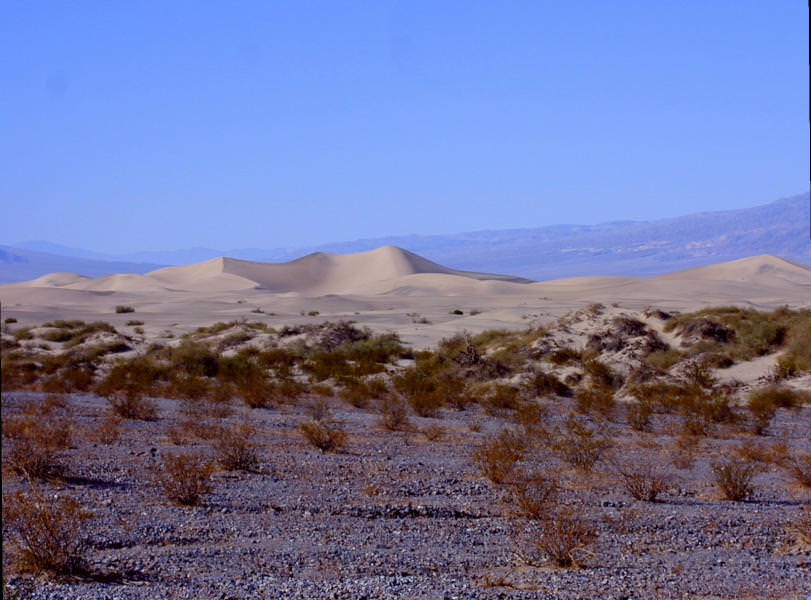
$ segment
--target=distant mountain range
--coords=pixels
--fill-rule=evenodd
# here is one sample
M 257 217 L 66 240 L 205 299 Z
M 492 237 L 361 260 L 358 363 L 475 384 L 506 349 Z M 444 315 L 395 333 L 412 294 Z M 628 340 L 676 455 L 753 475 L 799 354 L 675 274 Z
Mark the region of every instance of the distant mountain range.
M 454 269 L 510 274 L 536 280 L 592 275 L 648 276 L 761 254 L 772 254 L 811 265 L 811 195 L 805 193 L 752 208 L 700 213 L 670 219 L 614 222 L 595 225 L 561 225 L 524 229 L 485 231 L 443 235 L 410 235 L 341 242 L 306 248 L 220 250 L 201 248 L 162 252 L 143 252 L 114 256 L 39 241 L 0 246 L 0 282 L 24 281 L 52 272 L 67 271 L 93 277 L 122 272 L 145 273 L 161 266 L 193 263 L 221 256 L 264 262 L 287 261 L 312 252 L 354 253 L 389 245 L 401 247 Z

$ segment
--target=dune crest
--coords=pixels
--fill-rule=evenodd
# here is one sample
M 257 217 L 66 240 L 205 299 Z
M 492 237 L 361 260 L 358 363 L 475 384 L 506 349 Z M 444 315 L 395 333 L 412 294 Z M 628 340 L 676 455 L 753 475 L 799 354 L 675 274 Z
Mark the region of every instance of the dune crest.
M 716 264 L 688 269 L 671 273 L 653 278 L 663 280 L 698 280 L 731 281 L 755 283 L 772 281 L 779 279 L 802 285 L 811 285 L 811 268 L 807 266 L 770 254 L 764 254 Z

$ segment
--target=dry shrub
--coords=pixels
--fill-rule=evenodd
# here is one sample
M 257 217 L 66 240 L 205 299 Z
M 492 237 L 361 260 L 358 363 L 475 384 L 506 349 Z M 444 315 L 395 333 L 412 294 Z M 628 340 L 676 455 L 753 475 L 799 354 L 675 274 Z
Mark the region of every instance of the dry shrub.
M 566 422 L 564 429 L 558 437 L 551 442 L 553 448 L 565 462 L 578 469 L 589 471 L 600 458 L 604 452 L 611 444 L 608 438 L 600 434 L 596 427 L 590 427 L 576 418 L 569 418 Z
M 751 462 L 740 460 L 716 461 L 712 466 L 714 482 L 726 500 L 735 501 L 741 501 L 749 499 L 754 492 L 753 478 L 759 471 L 757 465 Z
M 431 392 L 424 392 L 413 394 L 408 397 L 408 402 L 412 409 L 418 416 L 425 417 L 435 417 L 444 404 L 444 397 L 439 393 L 435 391 Z
M 8 456 L 8 464 L 14 471 L 30 478 L 46 479 L 59 476 L 65 471 L 64 452 L 70 445 L 74 424 L 68 417 L 40 416 L 38 417 L 18 417 L 5 423 L 3 432 L 5 436 L 13 439 L 13 444 Z
M 503 416 L 509 411 L 514 411 L 519 409 L 522 404 L 522 399 L 520 389 L 514 386 L 506 384 L 497 384 L 492 387 L 492 391 L 482 403 L 482 405 L 487 413 L 494 416 Z
M 762 388 L 751 393 L 748 399 L 747 406 L 752 416 L 754 432 L 760 435 L 765 434 L 778 408 L 791 409 L 796 408 L 809 401 L 808 394 L 783 386 L 774 385 Z
M 87 548 L 87 543 L 82 523 L 92 515 L 84 510 L 76 499 L 66 496 L 55 496 L 27 495 L 22 492 L 17 492 L 3 498 L 3 519 L 4 539 L 7 532 L 11 534 L 10 539 L 18 545 L 21 552 L 20 567 L 53 575 L 78 575 L 86 572 L 86 563 L 83 556 Z
M 428 441 L 436 441 L 442 438 L 446 433 L 445 428 L 437 424 L 429 424 L 424 426 L 420 431 L 423 435 Z
M 328 404 L 323 397 L 315 397 L 307 404 L 306 409 L 310 417 L 315 421 L 324 421 L 330 417 L 330 409 Z
M 605 416 L 609 415 L 613 410 L 615 406 L 614 393 L 611 387 L 597 384 L 579 388 L 575 394 L 577 410 L 582 413 L 596 413 Z
M 548 410 L 543 406 L 533 401 L 528 401 L 523 403 L 517 411 L 512 415 L 512 421 L 523 428 L 525 435 L 535 437 L 544 434 L 544 423 L 548 416 Z
M 558 496 L 560 489 L 556 480 L 543 473 L 534 472 L 516 477 L 513 481 L 509 491 L 509 497 L 518 514 L 530 519 L 537 520 L 548 518 L 552 506 Z
M 258 449 L 257 445 L 252 439 L 256 433 L 255 428 L 248 423 L 241 423 L 230 427 L 221 429 L 212 444 L 215 451 L 217 461 L 224 469 L 229 470 L 255 471 L 259 466 Z
M 653 407 L 649 401 L 643 400 L 642 401 L 630 402 L 626 405 L 626 416 L 628 423 L 632 429 L 641 432 L 646 432 L 650 431 L 653 411 Z
M 114 392 L 107 396 L 107 399 L 113 412 L 117 415 L 123 418 L 128 419 L 150 421 L 154 421 L 158 419 L 157 407 L 154 401 L 130 390 L 123 392 Z
M 633 461 L 627 461 L 616 466 L 616 471 L 619 476 L 626 491 L 635 499 L 648 502 L 655 502 L 659 494 L 667 489 L 671 480 L 671 476 L 662 466 L 657 464 L 650 459 L 640 459 Z
M 571 396 L 571 389 L 557 378 L 554 374 L 539 371 L 533 373 L 525 385 L 528 391 L 533 394 L 539 396 L 560 396 L 567 397 Z
M 596 535 L 592 526 L 581 516 L 569 508 L 560 508 L 548 518 L 535 522 L 533 544 L 551 563 L 560 568 L 579 567 L 579 562 L 586 553 L 587 546 L 593 541 Z
M 169 499 L 178 504 L 186 506 L 194 506 L 199 504 L 203 496 L 211 492 L 211 484 L 210 477 L 214 470 L 212 462 L 200 453 L 193 454 L 168 454 L 164 457 L 160 466 L 154 469 L 154 474 L 156 481 L 162 488 Z
M 758 462 L 766 464 L 770 463 L 778 465 L 785 465 L 788 461 L 788 448 L 784 441 L 777 441 L 769 443 L 759 443 L 754 440 L 747 440 L 740 443 L 735 449 L 737 456 L 744 461 Z
M 391 431 L 402 431 L 410 428 L 410 422 L 406 406 L 402 399 L 397 396 L 390 395 L 381 399 L 378 404 L 379 419 L 378 420 L 381 426 Z
M 804 454 L 792 458 L 789 467 L 791 473 L 796 481 L 801 485 L 808 488 L 811 488 L 811 454 Z
M 343 449 L 345 445 L 347 434 L 337 422 L 328 422 L 315 420 L 311 420 L 300 424 L 298 428 L 310 444 L 317 448 L 322 452 L 337 452 Z
M 811 507 L 805 506 L 800 508 L 799 514 L 788 523 L 785 528 L 788 533 L 793 535 L 794 539 L 794 547 L 801 552 L 807 552 L 811 551 Z
M 112 414 L 109 415 L 97 425 L 94 428 L 92 432 L 93 437 L 100 443 L 106 445 L 110 445 L 118 441 L 121 433 L 120 429 L 121 419 L 117 415 Z
M 473 459 L 483 475 L 496 484 L 506 483 L 512 480 L 517 468 L 517 463 L 523 458 L 526 446 L 525 440 L 509 429 L 504 429 L 497 438 L 485 443 L 475 451 Z

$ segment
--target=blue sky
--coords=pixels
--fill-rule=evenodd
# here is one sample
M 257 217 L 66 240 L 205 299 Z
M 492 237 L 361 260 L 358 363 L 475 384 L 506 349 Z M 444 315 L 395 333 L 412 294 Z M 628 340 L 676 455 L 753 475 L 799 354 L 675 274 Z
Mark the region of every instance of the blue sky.
M 206 246 L 220 248 L 297 246 L 393 234 L 434 233 L 674 216 L 696 211 L 748 207 L 808 189 L 808 9 L 803 1 L 463 1 L 83 2 L 0 2 L 0 243 L 38 239 L 109 252 Z

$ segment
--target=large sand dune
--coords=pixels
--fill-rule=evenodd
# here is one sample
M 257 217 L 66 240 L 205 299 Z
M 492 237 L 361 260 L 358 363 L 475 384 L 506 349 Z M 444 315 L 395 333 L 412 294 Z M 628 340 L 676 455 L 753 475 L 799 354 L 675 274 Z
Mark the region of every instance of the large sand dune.
M 785 305 L 811 308 L 811 268 L 775 256 L 764 255 L 652 277 L 582 277 L 536 282 L 506 275 L 459 271 L 442 266 L 397 247 L 387 246 L 366 252 L 345 255 L 316 253 L 285 263 L 261 263 L 222 257 L 195 264 L 160 269 L 143 275 L 119 274 L 94 279 L 70 273 L 53 273 L 28 282 L 0 285 L 4 314 L 27 324 L 55 318 L 100 319 L 124 325 L 133 315 L 115 313 L 116 304 L 134 305 L 137 319 L 146 321 L 147 334 L 156 337 L 178 333 L 219 320 L 260 319 L 274 326 L 311 319 L 352 319 L 380 330 L 397 332 L 409 343 L 425 346 L 454 331 L 526 326 L 596 301 L 636 309 L 654 306 L 669 310 L 692 310 L 706 305 L 735 304 L 764 309 Z

